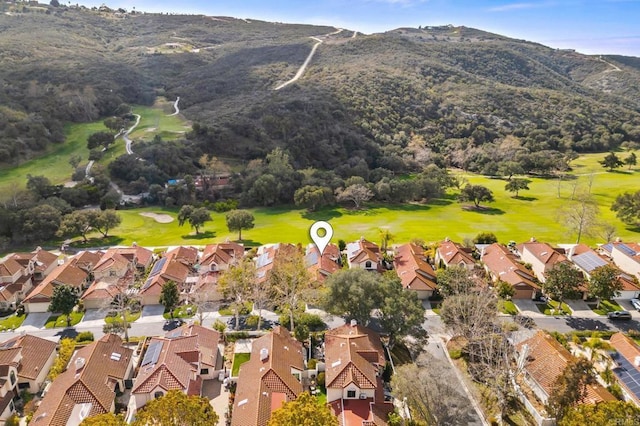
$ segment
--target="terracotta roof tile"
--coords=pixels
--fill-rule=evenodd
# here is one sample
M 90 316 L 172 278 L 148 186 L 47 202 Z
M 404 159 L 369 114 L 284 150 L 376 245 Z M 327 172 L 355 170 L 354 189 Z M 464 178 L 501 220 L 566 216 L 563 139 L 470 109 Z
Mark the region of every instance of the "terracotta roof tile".
M 538 331 L 533 337 L 517 345 L 518 351 L 521 352 L 526 348 L 527 354 L 527 362 L 525 369 L 530 377 L 544 390 L 547 395 L 551 393 L 557 377 L 561 375 L 569 362 L 577 360 L 573 355 L 550 335 L 543 331 Z M 615 397 L 598 384 L 588 386 L 585 403 L 593 404 L 598 402 L 615 400 Z
M 39 375 L 50 357 L 56 350 L 57 344 L 52 341 L 27 334 L 10 339 L 0 344 L 0 364 L 2 364 L 7 357 L 15 357 L 16 353 L 14 350 L 20 355 L 20 361 L 18 367 L 18 375 L 23 378 L 33 380 Z M 1 349 L 7 347 L 11 349 Z
M 397 274 L 401 280 L 403 288 L 414 290 L 436 290 L 436 275 L 432 267 L 424 260 L 422 248 L 413 244 L 405 244 L 396 248 L 396 255 L 394 259 L 394 267 Z
M 253 341 L 251 359 L 241 366 L 239 376 L 233 411 L 232 426 L 245 426 L 250 425 L 265 426 L 270 418 L 274 404 L 272 400 L 274 398 L 281 403 L 284 399 L 290 401 L 296 398 L 303 390 L 301 383 L 292 374 L 292 369 L 300 371 L 304 370 L 303 353 L 301 344 L 291 337 L 288 331 L 281 327 L 275 327 L 272 333 L 263 336 Z M 266 350 L 266 359 L 261 360 L 261 350 Z
M 533 272 L 529 271 L 507 247 L 498 243 L 494 243 L 485 248 L 481 260 L 486 265 L 494 279 L 503 281 L 513 286 L 522 285 L 526 285 L 536 289 L 540 288 Z
M 95 415 L 109 412 L 115 397 L 114 393 L 116 380 L 124 380 L 130 369 L 132 350 L 122 346 L 122 339 L 117 335 L 109 334 L 75 352 L 69 364 L 69 368 L 55 379 L 49 391 L 34 414 L 31 424 L 35 426 L 49 425 L 56 426 L 66 426 L 74 410 L 79 404 L 91 404 L 89 415 Z M 112 354 L 120 354 L 119 358 Z
M 446 265 L 454 264 L 458 264 L 462 263 L 466 265 L 474 265 L 475 261 L 469 252 L 463 247 L 459 244 L 449 240 L 445 240 L 439 244 L 437 250 L 441 259 L 443 260 Z

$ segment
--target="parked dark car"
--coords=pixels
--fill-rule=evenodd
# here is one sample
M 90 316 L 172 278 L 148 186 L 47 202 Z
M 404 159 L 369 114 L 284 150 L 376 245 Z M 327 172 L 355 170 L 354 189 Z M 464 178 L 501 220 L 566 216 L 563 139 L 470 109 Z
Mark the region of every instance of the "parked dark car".
M 184 319 L 178 318 L 173 318 L 175 319 L 170 319 L 166 320 L 164 325 L 162 330 L 169 331 L 179 327 L 185 323 Z
M 607 315 L 608 319 L 613 320 L 631 320 L 632 318 L 631 313 L 627 311 L 612 311 L 614 312 L 609 312 Z

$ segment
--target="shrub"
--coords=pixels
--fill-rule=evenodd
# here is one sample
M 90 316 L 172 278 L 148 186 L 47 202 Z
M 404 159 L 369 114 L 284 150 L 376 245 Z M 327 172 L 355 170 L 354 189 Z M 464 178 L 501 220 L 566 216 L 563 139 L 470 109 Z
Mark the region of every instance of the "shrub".
M 222 321 L 218 319 L 216 319 L 212 326 L 213 329 L 221 333 L 223 333 L 226 329 L 226 324 Z
M 213 205 L 213 208 L 216 212 L 221 213 L 226 212 L 237 209 L 239 205 L 238 200 L 230 199 L 228 200 L 215 202 Z
M 319 372 L 317 378 L 317 382 L 318 386 L 325 387 L 325 372 Z
M 88 331 L 83 331 L 85 332 L 80 332 L 76 337 L 75 339 L 77 343 L 88 342 L 90 342 L 94 341 L 94 335 L 92 332 Z
M 7 426 L 18 426 L 20 425 L 20 421 L 19 417 L 15 414 L 11 415 L 5 422 L 5 424 Z
M 252 328 L 257 328 L 258 323 L 260 318 L 258 315 L 249 315 L 246 319 L 246 323 L 247 327 Z
M 307 364 L 307 368 L 311 370 L 313 370 L 315 369 L 317 365 L 317 360 L 314 358 L 312 358 L 308 360 Z
M 461 358 L 462 356 L 462 350 L 460 349 L 450 349 L 449 352 L 450 357 L 455 360 Z
M 234 332 L 226 334 L 226 338 L 228 342 L 235 342 L 236 340 L 249 338 L 251 336 L 246 332 Z
M 64 338 L 60 340 L 58 355 L 49 373 L 48 379 L 54 380 L 58 375 L 65 371 L 71 357 L 75 349 L 76 342 L 72 339 Z
M 309 337 L 309 329 L 306 325 L 302 324 L 296 324 L 294 332 L 294 336 L 297 340 L 301 342 L 306 341 Z

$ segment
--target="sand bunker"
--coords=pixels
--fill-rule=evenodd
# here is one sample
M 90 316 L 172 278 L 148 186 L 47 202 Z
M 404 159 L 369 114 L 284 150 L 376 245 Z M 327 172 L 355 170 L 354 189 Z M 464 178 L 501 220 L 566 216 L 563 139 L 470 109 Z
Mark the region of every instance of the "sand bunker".
M 138 213 L 142 216 L 149 217 L 155 220 L 156 222 L 161 223 L 171 223 L 174 219 L 169 215 L 165 214 L 161 214 L 150 212 L 141 212 L 143 213 Z

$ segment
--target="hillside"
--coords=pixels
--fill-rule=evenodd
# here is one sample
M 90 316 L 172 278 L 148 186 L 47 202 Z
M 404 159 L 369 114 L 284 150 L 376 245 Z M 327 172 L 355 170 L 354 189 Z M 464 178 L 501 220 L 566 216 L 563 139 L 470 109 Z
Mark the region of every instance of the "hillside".
M 529 152 L 560 151 L 607 151 L 626 143 L 640 143 L 640 70 L 637 58 L 613 56 L 591 57 L 463 27 L 407 28 L 369 36 L 317 26 L 283 24 L 219 17 L 112 13 L 60 7 L 18 10 L 0 16 L 0 105 L 0 163 L 16 164 L 46 148 L 49 143 L 62 143 L 62 122 L 89 121 L 113 114 L 121 103 L 150 105 L 158 94 L 171 99 L 181 96 L 181 112 L 198 126 L 188 137 L 195 152 L 247 160 L 259 158 L 278 146 L 288 149 L 295 167 L 335 168 L 349 164 L 340 174 L 348 176 L 361 160 L 370 169 L 382 167 L 396 173 L 412 170 L 434 161 L 478 171 L 490 169 L 496 148 L 508 134 L 518 138 L 519 149 Z M 273 88 L 293 77 L 315 42 L 310 36 L 320 36 L 323 41 L 303 78 L 278 92 Z

